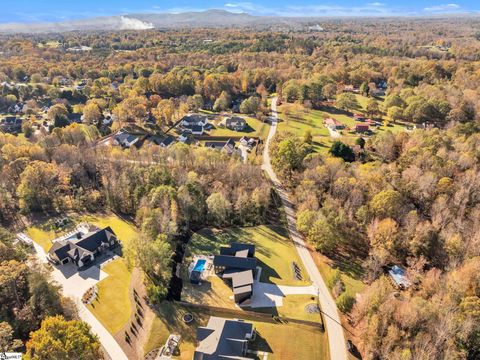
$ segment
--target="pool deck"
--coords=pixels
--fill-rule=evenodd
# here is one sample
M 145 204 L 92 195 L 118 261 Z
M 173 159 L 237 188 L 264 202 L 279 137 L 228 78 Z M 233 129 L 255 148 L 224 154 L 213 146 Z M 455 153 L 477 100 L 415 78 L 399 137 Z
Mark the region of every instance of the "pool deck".
M 198 272 L 202 273 L 201 274 L 200 278 L 201 280 L 205 280 L 210 276 L 214 274 L 213 267 L 213 260 L 214 256 L 198 255 L 194 255 L 193 259 L 188 268 L 189 279 L 192 272 L 193 271 L 199 271 L 195 269 L 195 268 L 199 260 L 205 260 L 205 263 L 202 270 Z

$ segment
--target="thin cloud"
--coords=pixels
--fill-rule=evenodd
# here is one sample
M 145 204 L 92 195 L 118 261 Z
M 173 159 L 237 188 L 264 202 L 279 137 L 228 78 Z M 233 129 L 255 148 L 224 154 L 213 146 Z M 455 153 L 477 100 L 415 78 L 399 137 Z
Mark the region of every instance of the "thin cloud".
M 455 11 L 460 9 L 460 5 L 453 3 L 449 3 L 451 4 L 446 4 L 436 5 L 428 7 L 425 7 L 424 10 L 428 12 L 444 12 Z

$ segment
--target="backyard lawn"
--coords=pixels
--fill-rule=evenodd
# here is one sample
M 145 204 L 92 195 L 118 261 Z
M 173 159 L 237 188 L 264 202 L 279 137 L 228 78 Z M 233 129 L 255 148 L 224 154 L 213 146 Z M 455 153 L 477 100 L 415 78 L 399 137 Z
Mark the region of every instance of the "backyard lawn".
M 96 214 L 90 215 L 83 215 L 79 218 L 79 222 L 86 222 L 94 225 L 100 228 L 110 226 L 124 246 L 128 244 L 131 240 L 137 236 L 139 232 L 134 224 L 114 214 Z
M 52 245 L 52 240 L 53 240 L 70 231 L 73 230 L 76 225 L 82 222 L 86 222 L 101 228 L 110 226 L 124 246 L 138 234 L 137 228 L 131 223 L 114 214 L 89 214 L 87 215 L 73 215 L 68 218 L 72 221 L 64 228 L 56 230 L 53 226 L 53 218 L 42 222 L 38 222 L 26 229 L 27 236 L 29 236 L 46 251 L 48 251 Z
M 56 232 L 45 226 L 32 226 L 26 229 L 26 234 L 33 240 L 45 250 L 45 252 L 49 252 L 48 251 L 52 245 L 52 240 L 61 235 L 62 234 Z
M 225 246 L 232 242 L 246 242 L 256 244 L 256 257 L 262 269 L 261 277 L 260 281 L 282 285 L 302 286 L 310 283 L 305 270 L 296 250 L 285 229 L 279 226 L 269 226 L 261 225 L 261 226 L 241 228 L 232 228 L 223 230 L 207 229 L 203 229 L 192 236 L 186 251 L 184 264 L 189 264 L 194 254 L 214 255 L 218 253 L 221 246 Z M 292 262 L 296 262 L 300 268 L 301 272 L 304 277 L 304 281 L 299 281 L 294 278 L 292 266 Z
M 120 331 L 129 320 L 131 315 L 131 303 L 129 295 L 129 290 L 131 274 L 127 267 L 125 260 L 121 258 L 118 258 L 105 265 L 102 270 L 106 272 L 109 276 L 97 284 L 98 288 L 98 295 L 96 300 L 91 304 L 87 306 L 88 308 L 102 324 L 106 327 L 109 332 L 113 335 Z

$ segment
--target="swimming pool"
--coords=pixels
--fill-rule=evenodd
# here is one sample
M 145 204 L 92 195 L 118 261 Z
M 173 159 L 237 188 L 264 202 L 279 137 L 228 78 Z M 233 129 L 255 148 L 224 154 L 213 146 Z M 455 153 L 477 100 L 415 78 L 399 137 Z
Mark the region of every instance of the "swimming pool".
M 198 259 L 193 269 L 193 271 L 202 272 L 205 268 L 206 260 L 204 259 Z

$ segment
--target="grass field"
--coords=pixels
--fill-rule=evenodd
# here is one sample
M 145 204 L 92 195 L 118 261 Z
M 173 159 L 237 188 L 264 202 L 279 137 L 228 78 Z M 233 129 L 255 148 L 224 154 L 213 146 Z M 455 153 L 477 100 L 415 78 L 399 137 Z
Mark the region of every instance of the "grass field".
M 106 272 L 109 276 L 97 284 L 98 288 L 98 294 L 97 299 L 87 307 L 104 326 L 113 335 L 120 331 L 129 320 L 131 315 L 131 303 L 129 295 L 129 290 L 131 274 L 127 267 L 125 260 L 120 257 L 104 266 L 102 270 Z
M 269 352 L 268 359 L 300 359 L 323 360 L 329 358 L 327 335 L 319 330 L 319 328 L 289 323 L 277 323 L 247 316 L 241 318 L 254 324 L 257 334 L 256 340 L 249 344 L 249 349 Z M 205 326 L 210 316 L 217 316 L 227 318 L 239 318 L 226 313 L 195 309 L 190 309 L 164 302 L 160 307 L 159 316 L 154 319 L 147 341 L 144 348 L 146 353 L 163 345 L 171 332 L 182 335 L 179 360 L 191 360 L 196 346 L 196 329 L 200 326 Z M 194 317 L 193 323 L 188 325 L 184 324 L 181 319 L 186 312 L 192 313 Z M 247 356 L 256 357 L 252 353 Z
M 288 295 L 283 298 L 283 306 L 275 308 L 258 308 L 254 309 L 246 308 L 247 310 L 264 313 L 287 318 L 305 320 L 315 322 L 321 322 L 322 320 L 319 313 L 312 314 L 305 311 L 305 307 L 310 304 L 317 304 L 318 300 L 316 296 L 308 295 Z
M 223 117 L 220 117 L 216 120 L 212 122 L 216 128 L 208 132 L 209 135 L 214 136 L 231 136 L 235 137 L 242 136 L 265 138 L 268 132 L 268 124 L 264 123 L 261 121 L 252 117 L 242 116 L 247 122 L 247 127 L 245 131 L 235 131 L 225 128 L 223 128 L 218 125 Z
M 301 104 L 284 104 L 278 107 L 278 113 L 281 121 L 278 126 L 279 132 L 290 132 L 299 137 L 303 137 L 307 129 L 310 130 L 313 138 L 313 146 L 315 151 L 321 152 L 325 152 L 329 150 L 334 140 L 330 136 L 328 129 L 324 126 L 323 121 L 327 118 L 333 118 L 345 125 L 346 129 L 339 131 L 341 135 L 340 141 L 353 145 L 359 136 L 353 130 L 355 126 L 358 122 L 345 112 L 333 107 L 328 108 L 326 107 L 318 110 L 306 109 Z M 405 124 L 397 124 L 384 125 L 371 129 L 376 133 L 380 133 L 388 130 L 394 133 L 402 131 L 405 131 Z M 357 94 L 356 97 L 361 107 L 354 111 L 364 113 L 369 98 Z

